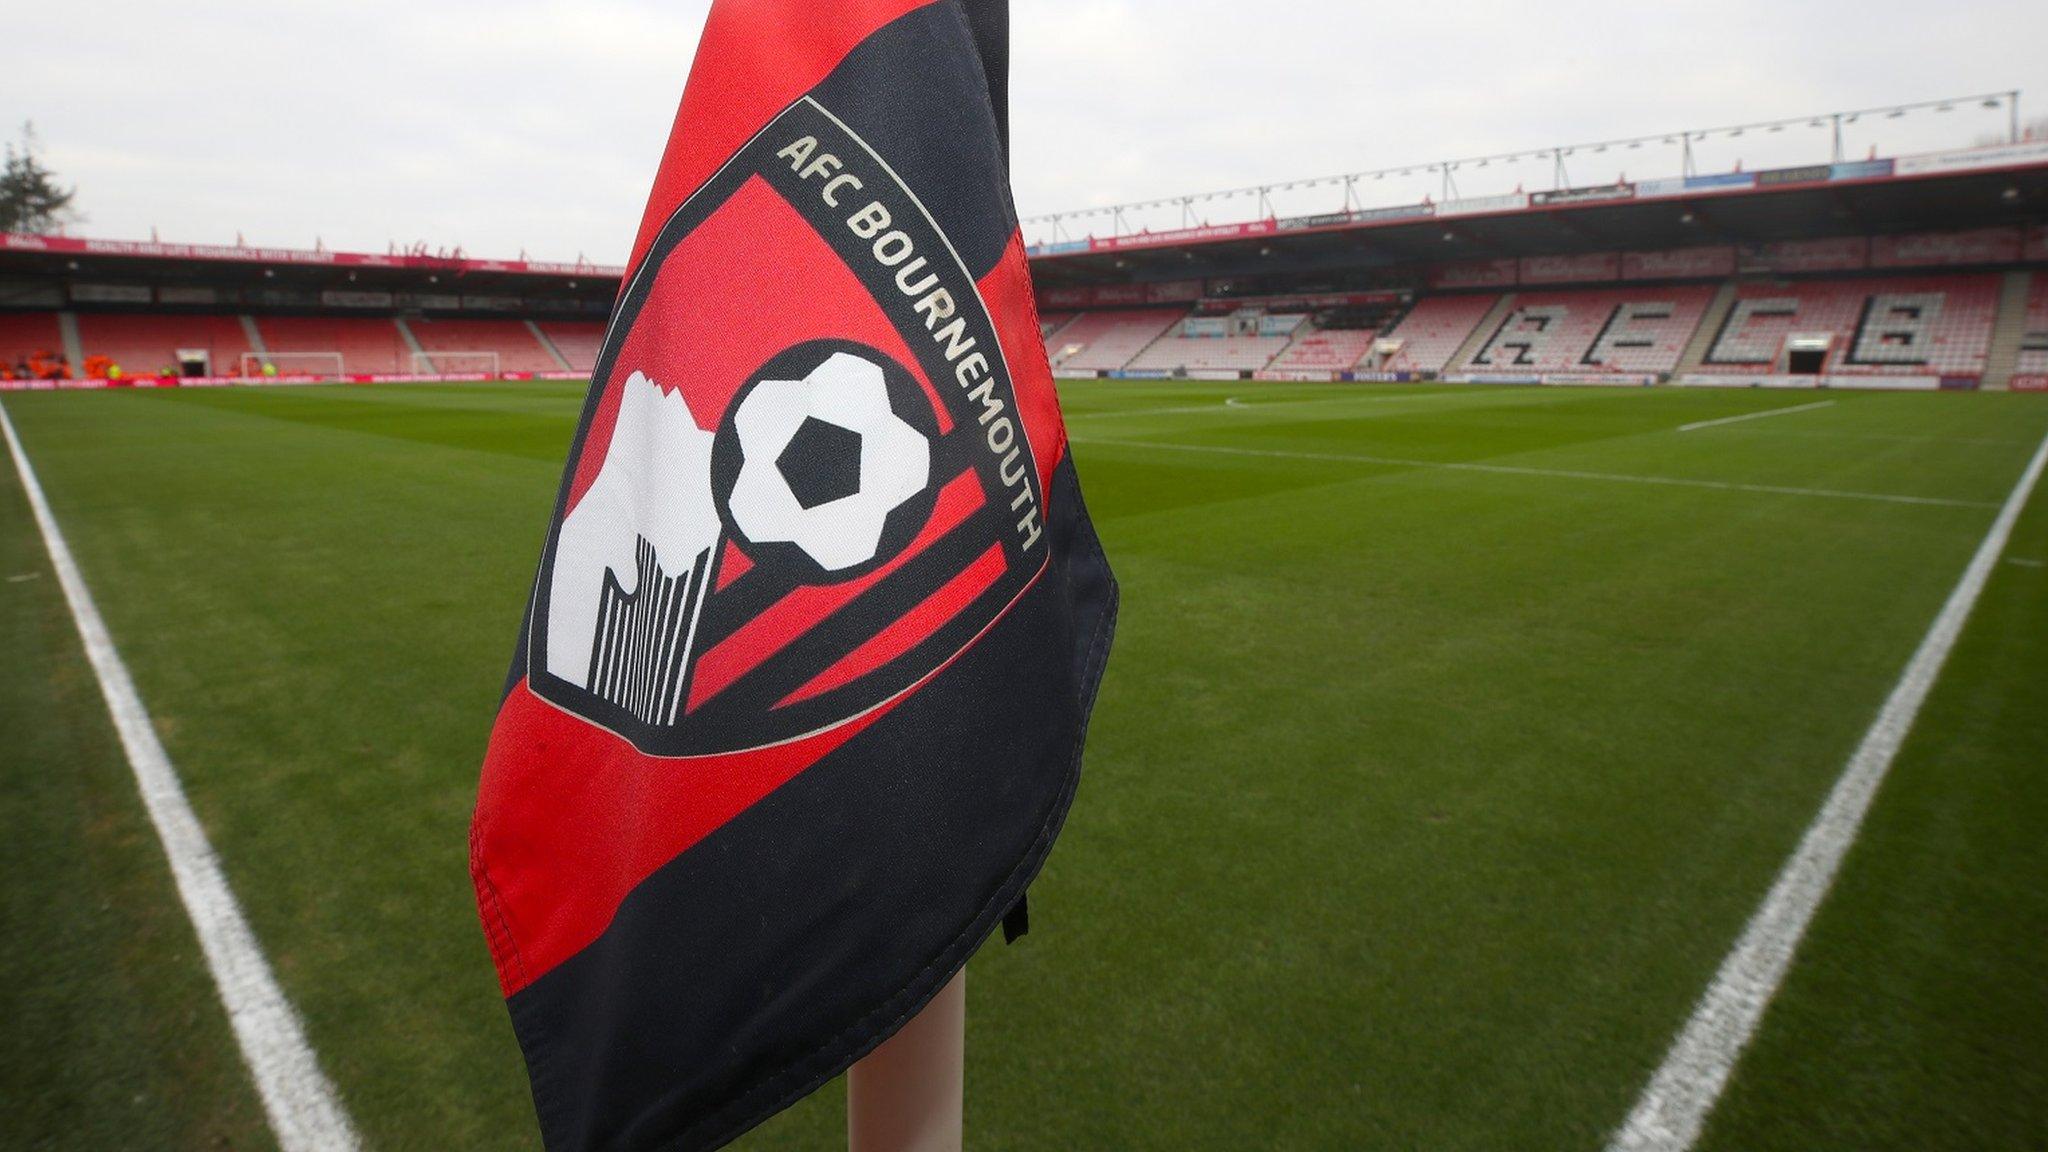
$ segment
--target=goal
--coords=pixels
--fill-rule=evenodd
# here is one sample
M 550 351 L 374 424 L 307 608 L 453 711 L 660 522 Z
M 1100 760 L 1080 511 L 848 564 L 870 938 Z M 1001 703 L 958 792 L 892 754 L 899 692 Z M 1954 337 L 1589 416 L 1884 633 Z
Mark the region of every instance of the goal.
M 343 356 L 337 351 L 300 351 L 259 353 L 251 351 L 242 353 L 240 359 L 240 372 L 243 377 L 290 376 L 338 377 L 344 374 Z
M 412 352 L 412 369 L 415 374 L 488 379 L 501 376 L 500 353 L 489 350 L 464 351 L 460 350 L 442 350 L 437 352 Z

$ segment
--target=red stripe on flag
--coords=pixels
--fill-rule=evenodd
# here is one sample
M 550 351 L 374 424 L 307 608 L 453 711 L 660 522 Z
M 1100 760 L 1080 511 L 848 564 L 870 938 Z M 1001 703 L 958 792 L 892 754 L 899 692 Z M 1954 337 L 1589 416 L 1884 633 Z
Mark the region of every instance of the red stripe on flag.
M 715 591 L 721 592 L 753 568 L 753 562 L 735 543 L 728 539 L 723 546 Z
M 692 677 L 687 711 L 692 711 L 929 548 L 983 506 L 985 498 L 977 475 L 970 470 L 956 477 L 941 490 L 930 521 L 904 552 L 874 571 L 843 584 L 803 587 L 783 598 L 700 656 Z
M 997 332 L 1013 382 L 1017 404 L 1039 468 L 1042 491 L 1051 489 L 1051 477 L 1066 451 L 1066 435 L 1039 319 L 1021 232 L 1013 235 L 999 262 L 977 285 Z
M 895 703 L 814 736 L 757 751 L 691 759 L 643 756 L 624 740 L 540 699 L 523 678 L 501 707 L 486 756 L 472 841 L 472 874 L 499 965 L 501 988 L 508 998 L 594 941 L 605 931 L 623 898 L 646 877 L 888 713 Z
M 628 270 L 637 270 L 664 221 L 733 155 L 783 109 L 822 82 L 857 46 L 882 27 L 933 0 L 838 0 L 826 5 L 813 0 L 752 0 L 713 4 L 633 250 Z
M 777 704 L 781 708 L 841 687 L 903 654 L 950 621 L 990 587 L 1007 568 L 1001 544 L 995 544 L 912 611 L 901 617 Z

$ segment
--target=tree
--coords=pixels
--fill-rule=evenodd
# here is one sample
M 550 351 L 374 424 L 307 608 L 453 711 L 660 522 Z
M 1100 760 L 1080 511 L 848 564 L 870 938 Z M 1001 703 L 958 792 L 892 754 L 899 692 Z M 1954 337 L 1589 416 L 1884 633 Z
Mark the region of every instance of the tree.
M 77 190 L 60 186 L 53 173 L 43 165 L 37 155 L 37 141 L 32 124 L 24 123 L 19 144 L 9 143 L 5 149 L 4 170 L 0 170 L 0 232 L 39 234 L 46 233 L 74 217 L 71 205 Z

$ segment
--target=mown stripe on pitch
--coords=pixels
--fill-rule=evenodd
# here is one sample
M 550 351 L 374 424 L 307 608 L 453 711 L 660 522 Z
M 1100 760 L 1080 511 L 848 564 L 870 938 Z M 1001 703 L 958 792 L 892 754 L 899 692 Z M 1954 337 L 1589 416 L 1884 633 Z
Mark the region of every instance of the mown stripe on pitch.
M 252 1074 L 271 1127 L 283 1152 L 354 1152 L 361 1144 L 335 1089 L 318 1064 L 302 1024 L 282 990 L 224 874 L 71 553 L 4 405 L 0 405 L 0 427 L 152 823 L 165 850 L 179 896 L 190 918 L 245 1061 Z
M 1684 1152 L 1696 1143 L 1738 1060 L 1783 981 L 1797 949 L 1855 839 L 1881 785 L 2008 542 L 2013 529 L 2048 462 L 2048 437 L 2044 437 L 1970 562 L 1793 854 L 1708 988 L 1627 1120 L 1608 1145 L 1608 1152 Z
M 1139 449 L 1337 463 L 1358 463 L 1372 466 L 1636 484 L 1650 486 L 1867 501 L 1922 506 L 1988 509 L 1997 506 L 1987 501 L 1765 484 L 1471 462 L 1424 460 L 1349 453 L 1303 451 L 1182 443 L 1168 441 L 1116 439 L 1089 436 L 1069 438 L 1069 443 Z

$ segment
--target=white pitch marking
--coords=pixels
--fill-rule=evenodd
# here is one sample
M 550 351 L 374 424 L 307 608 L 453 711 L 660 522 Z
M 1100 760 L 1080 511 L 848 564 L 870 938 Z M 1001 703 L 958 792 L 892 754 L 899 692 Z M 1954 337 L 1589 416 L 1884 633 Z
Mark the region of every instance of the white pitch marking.
M 1389 395 L 1335 395 L 1292 400 L 1249 402 L 1237 397 L 1229 397 L 1221 404 L 1156 408 L 1114 409 L 1066 414 L 1065 420 L 1070 425 L 1080 420 L 1125 418 L 1189 414 L 1214 414 L 1231 408 L 1262 410 L 1310 406 L 1380 403 L 1426 402 L 1498 397 L 1504 394 L 1499 388 L 1464 392 L 1438 392 Z M 1563 397 L 1564 393 L 1552 392 L 1539 397 L 1532 394 L 1517 394 L 1522 401 L 1547 402 L 1553 397 Z
M 1742 434 L 1761 437 L 1884 442 L 1901 443 L 2005 447 L 2027 447 L 2033 443 L 2032 439 L 1868 433 L 1771 427 L 1742 429 Z
M 1407 459 L 1355 454 L 1307 452 L 1088 437 L 1071 437 L 1073 443 L 1162 450 L 1316 461 L 1363 463 L 1372 465 L 1626 483 L 1780 495 L 1859 500 L 1923 506 L 1970 508 L 1994 508 L 1990 502 L 1843 490 L 1812 488 L 1520 466 Z
M 1961 632 L 2048 461 L 2048 438 L 2043 439 L 1974 555 L 1797 848 L 1707 990 L 1626 1122 L 1609 1143 L 1607 1152 L 1684 1152 L 1696 1142 L 1734 1067 L 1783 980 L 1807 928 L 1826 895 L 1886 775 Z
M 0 406 L 0 425 L 36 521 L 150 817 L 166 853 L 178 893 L 191 920 L 277 1141 L 284 1152 L 352 1152 L 361 1144 L 332 1084 L 321 1070 L 298 1017 L 279 985 L 232 891 L 70 551 L 4 406 Z
M 1836 400 L 1826 400 L 1817 402 L 1750 413 L 1728 417 L 1685 424 L 1678 428 L 1678 432 L 1690 432 L 1712 427 L 1830 407 L 1836 404 Z
M 1215 413 L 1225 409 L 1222 405 L 1208 404 L 1199 406 L 1184 406 L 1144 409 L 1109 410 L 1071 414 L 1065 417 L 1068 423 L 1081 419 L 1123 418 L 1170 415 Z
M 2015 566 L 2032 569 L 2041 569 L 2048 566 L 2048 562 L 2039 559 L 2012 557 L 2007 562 Z

